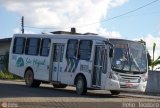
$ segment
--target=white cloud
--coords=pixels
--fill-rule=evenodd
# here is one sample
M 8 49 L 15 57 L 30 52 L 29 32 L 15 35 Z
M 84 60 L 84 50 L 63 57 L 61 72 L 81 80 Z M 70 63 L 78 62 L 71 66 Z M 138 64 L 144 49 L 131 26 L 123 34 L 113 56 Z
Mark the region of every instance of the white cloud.
M 99 34 L 105 37 L 112 38 L 122 38 L 121 34 L 119 32 L 115 31 L 107 31 L 107 30 L 103 28 L 99 28 L 98 30 Z
M 21 33 L 21 30 L 19 28 L 15 28 L 14 30 L 13 28 L 13 33 L 18 34 L 16 33 Z
M 120 6 L 127 2 L 129 0 L 38 0 L 40 1 L 34 0 L 30 1 L 20 0 L 2 0 L 0 2 L 7 10 L 18 13 L 19 15 L 24 16 L 25 24 L 28 25 L 39 27 L 55 27 L 62 28 L 78 26 L 87 25 L 94 22 L 98 22 L 107 17 L 108 10 L 111 8 L 115 7 Z M 97 23 L 90 26 L 81 27 L 77 27 L 77 31 L 82 33 L 87 32 L 91 32 L 98 33 L 102 31 L 102 33 L 108 36 L 112 35 L 120 37 L 120 35 L 116 32 L 109 32 L 104 28 L 101 27 L 101 24 Z M 105 30 L 100 30 L 100 29 L 104 29 Z
M 151 34 L 147 35 L 146 37 L 142 37 L 143 40 L 146 41 L 147 48 L 149 52 L 151 55 L 152 57 L 153 55 L 153 43 L 155 42 L 156 43 L 155 56 L 156 57 L 160 56 L 160 49 L 159 51 L 160 47 L 160 37 L 151 35 Z
M 115 2 L 112 2 L 111 5 L 113 7 L 121 6 L 122 5 L 129 0 L 115 0 Z
M 20 28 L 17 28 L 13 29 L 13 34 L 15 34 L 22 33 Z M 25 30 L 24 33 L 29 34 L 34 34 L 36 33 L 30 30 Z

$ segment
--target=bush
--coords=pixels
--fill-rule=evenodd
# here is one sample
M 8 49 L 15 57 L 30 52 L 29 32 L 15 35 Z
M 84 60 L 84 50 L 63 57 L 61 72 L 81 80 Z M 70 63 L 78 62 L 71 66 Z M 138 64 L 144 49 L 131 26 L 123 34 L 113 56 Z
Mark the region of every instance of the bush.
M 3 58 L 2 61 L 3 67 L 1 72 L 0 70 L 0 79 L 21 79 L 21 77 L 14 75 L 11 73 L 10 74 L 8 70 L 9 56 L 9 52 L 6 52 L 6 53 Z
M 2 72 L 0 72 L 0 79 L 13 79 L 13 75 L 11 74 L 6 73 Z
M 6 52 L 4 56 L 3 57 L 2 61 L 3 65 L 2 72 L 8 72 L 8 68 L 9 58 L 9 52 Z
M 12 74 L 8 72 L 0 72 L 0 79 L 22 79 L 20 77 Z

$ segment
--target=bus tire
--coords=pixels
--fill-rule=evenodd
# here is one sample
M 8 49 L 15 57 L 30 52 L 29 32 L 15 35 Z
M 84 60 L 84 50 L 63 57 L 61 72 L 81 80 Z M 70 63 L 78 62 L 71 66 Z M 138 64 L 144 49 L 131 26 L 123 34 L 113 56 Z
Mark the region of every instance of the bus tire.
M 120 93 L 120 91 L 112 90 L 110 91 L 112 95 L 119 95 Z
M 41 83 L 40 81 L 36 80 L 34 80 L 34 75 L 32 70 L 31 69 L 27 69 L 27 70 L 24 77 L 25 78 L 25 82 L 28 87 L 39 87 Z
M 68 86 L 65 84 L 53 84 L 53 87 L 56 88 L 66 88 Z
M 87 92 L 87 87 L 86 78 L 85 80 L 84 76 L 80 75 L 76 78 L 76 91 L 78 95 L 85 95 Z

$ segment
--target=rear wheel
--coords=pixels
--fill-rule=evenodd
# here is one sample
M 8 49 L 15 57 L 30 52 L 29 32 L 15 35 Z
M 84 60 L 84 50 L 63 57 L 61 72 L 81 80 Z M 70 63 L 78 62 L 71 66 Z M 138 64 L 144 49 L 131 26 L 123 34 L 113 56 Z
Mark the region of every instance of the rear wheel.
M 120 91 L 112 90 L 110 91 L 112 95 L 119 95 L 120 93 Z
M 76 90 L 77 94 L 81 95 L 85 95 L 87 92 L 87 84 L 85 78 L 83 76 L 79 75 L 76 80 Z
M 41 83 L 40 81 L 36 80 L 34 80 L 34 75 L 32 70 L 30 69 L 28 69 L 25 74 L 24 79 L 25 77 L 25 82 L 28 87 L 39 87 Z
M 53 87 L 56 88 L 66 88 L 68 86 L 65 84 L 53 84 Z

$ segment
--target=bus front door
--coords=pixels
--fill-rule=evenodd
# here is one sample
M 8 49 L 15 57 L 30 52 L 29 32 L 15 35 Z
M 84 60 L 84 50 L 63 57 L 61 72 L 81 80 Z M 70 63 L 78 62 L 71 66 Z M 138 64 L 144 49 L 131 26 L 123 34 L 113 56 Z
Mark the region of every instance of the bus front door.
M 102 80 L 104 79 L 103 77 L 105 76 L 101 73 L 105 73 L 107 68 L 107 58 L 106 53 L 107 55 L 107 50 L 106 50 L 104 45 L 97 45 L 96 47 L 95 45 L 95 49 L 94 64 L 93 68 L 92 81 L 92 86 L 95 87 L 101 87 L 101 86 L 103 82 Z
M 55 81 L 61 81 L 61 75 L 63 66 L 62 65 L 63 60 L 64 48 L 64 44 L 62 44 L 54 43 L 53 46 L 53 66 L 52 70 L 53 68 L 52 73 L 52 80 Z

